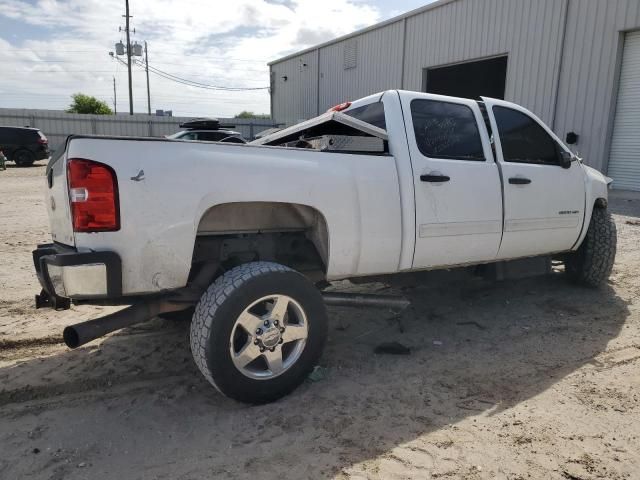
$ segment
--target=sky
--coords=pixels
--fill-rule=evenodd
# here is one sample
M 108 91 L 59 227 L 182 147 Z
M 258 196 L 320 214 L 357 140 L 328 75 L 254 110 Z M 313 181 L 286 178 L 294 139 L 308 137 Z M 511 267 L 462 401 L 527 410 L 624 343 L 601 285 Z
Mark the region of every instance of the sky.
M 267 63 L 286 55 L 376 23 L 421 6 L 434 0 L 225 0 L 130 0 L 132 42 L 148 43 L 149 66 L 163 73 L 150 73 L 151 109 L 173 110 L 174 115 L 230 117 L 244 110 L 267 114 L 270 109 L 268 92 L 269 78 Z M 21 108 L 67 109 L 73 92 L 92 95 L 106 102 L 113 108 L 113 80 L 115 76 L 118 113 L 128 111 L 127 68 L 108 53 L 115 50 L 114 44 L 126 38 L 119 28 L 124 26 L 124 0 L 0 0 L 0 107 Z M 138 66 L 133 66 L 134 112 L 147 113 L 146 73 Z M 256 89 L 236 91 L 195 88 L 168 79 L 166 74 L 210 86 L 229 88 Z

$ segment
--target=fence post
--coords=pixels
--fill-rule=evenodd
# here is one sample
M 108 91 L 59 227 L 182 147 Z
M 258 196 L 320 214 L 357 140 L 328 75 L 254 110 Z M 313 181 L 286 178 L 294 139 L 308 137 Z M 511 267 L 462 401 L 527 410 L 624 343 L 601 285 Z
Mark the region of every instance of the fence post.
M 153 122 L 154 121 L 150 120 L 148 122 L 148 135 L 149 137 L 153 137 Z
M 97 122 L 95 118 L 92 118 L 91 121 L 91 129 L 93 135 L 97 134 Z
M 253 140 L 254 138 L 254 126 L 252 122 L 249 124 L 250 128 L 250 140 Z

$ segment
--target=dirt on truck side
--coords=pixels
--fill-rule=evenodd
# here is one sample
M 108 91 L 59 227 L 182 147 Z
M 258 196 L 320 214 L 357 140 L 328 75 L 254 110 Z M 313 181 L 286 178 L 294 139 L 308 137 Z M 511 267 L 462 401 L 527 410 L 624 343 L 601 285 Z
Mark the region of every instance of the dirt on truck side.
M 318 370 L 302 387 L 274 404 L 252 407 L 229 400 L 213 390 L 194 365 L 189 349 L 189 323 L 159 319 L 110 335 L 71 352 L 62 342 L 61 331 L 66 325 L 115 311 L 115 307 L 74 306 L 66 312 L 33 309 L 33 295 L 39 291 L 29 252 L 48 235 L 49 228 L 43 198 L 44 166 L 42 161 L 32 168 L 8 168 L 0 177 L 0 478 L 72 479 L 153 478 L 313 478 L 614 479 L 634 479 L 640 471 L 640 282 L 640 196 L 612 194 L 609 207 L 618 227 L 618 254 L 611 280 L 603 289 L 591 290 L 569 284 L 560 271 L 546 277 L 496 283 L 478 280 L 390 289 L 383 284 L 340 285 L 341 289 L 380 293 L 401 293 L 412 299 L 412 307 L 398 320 L 392 313 L 373 309 L 329 309 L 329 340 Z M 409 348 L 409 355 L 373 354 L 376 347 L 385 342 L 397 342 Z

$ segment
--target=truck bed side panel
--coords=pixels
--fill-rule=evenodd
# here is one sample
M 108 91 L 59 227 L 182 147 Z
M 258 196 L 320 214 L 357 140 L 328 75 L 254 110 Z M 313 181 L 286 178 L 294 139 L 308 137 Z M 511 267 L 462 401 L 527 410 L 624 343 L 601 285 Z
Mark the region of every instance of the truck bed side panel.
M 397 271 L 401 237 L 398 177 L 394 157 L 328 153 L 282 148 L 190 142 L 75 138 L 70 142 L 69 155 L 110 164 L 117 173 L 120 199 L 121 227 L 119 232 L 76 233 L 76 246 L 84 248 L 116 251 L 123 260 L 123 294 L 137 294 L 182 287 L 187 282 L 199 220 L 213 206 L 231 202 L 287 202 L 307 205 L 318 210 L 326 219 L 329 237 L 329 256 L 328 275 L 330 279 Z

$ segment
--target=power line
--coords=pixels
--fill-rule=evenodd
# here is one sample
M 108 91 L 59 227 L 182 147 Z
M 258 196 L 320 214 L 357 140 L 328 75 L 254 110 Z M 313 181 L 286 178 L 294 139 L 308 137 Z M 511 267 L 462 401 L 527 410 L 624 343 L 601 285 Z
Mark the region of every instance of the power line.
M 163 52 L 163 56 L 178 56 L 182 58 L 194 58 L 217 59 L 221 61 L 227 61 L 229 60 L 238 62 L 257 63 L 267 64 L 270 61 L 267 59 L 251 59 L 247 58 L 227 57 L 218 57 L 215 55 L 205 54 L 207 53 L 199 54 L 189 54 L 189 55 L 177 53 Z
M 169 73 L 151 66 L 149 66 L 149 71 L 159 76 L 171 81 L 188 86 L 210 90 L 229 91 L 249 91 L 266 90 L 270 87 L 231 87 L 206 84 L 183 78 Z M 134 63 L 139 67 L 144 69 L 146 67 L 142 64 L 143 63 L 134 58 Z M 119 61 L 123 61 L 117 58 L 115 58 Z
M 149 67 L 150 71 L 164 78 L 186 85 L 198 88 L 209 89 L 213 90 L 236 91 L 266 90 L 270 87 L 231 87 L 210 85 L 176 76 L 155 68 Z M 140 66 L 142 65 L 136 61 L 136 65 Z
M 150 70 L 154 70 L 162 74 L 170 76 L 174 78 L 192 83 L 198 83 L 207 86 L 211 86 L 211 85 L 189 80 L 183 77 L 180 77 L 159 69 L 150 65 L 149 68 Z M 236 72 L 257 72 L 267 74 L 267 71 L 248 70 L 242 69 L 244 70 L 233 70 Z M 191 76 L 202 77 L 210 77 L 210 74 L 190 74 Z M 228 88 L 233 89 L 237 88 L 241 89 L 250 88 L 248 87 L 216 87 L 219 88 L 224 89 Z M 144 65 L 141 61 L 136 59 L 137 65 Z M 162 62 L 154 62 L 154 64 L 162 64 Z M 181 66 L 189 66 L 184 64 Z M 259 87 L 262 88 L 269 88 L 267 87 Z M 181 65 L 179 64 L 173 64 L 176 65 Z

